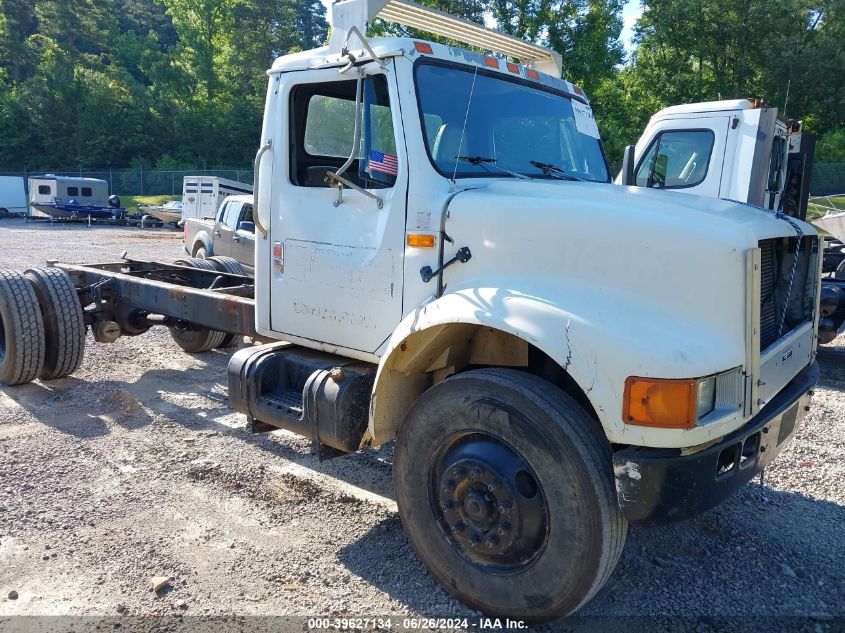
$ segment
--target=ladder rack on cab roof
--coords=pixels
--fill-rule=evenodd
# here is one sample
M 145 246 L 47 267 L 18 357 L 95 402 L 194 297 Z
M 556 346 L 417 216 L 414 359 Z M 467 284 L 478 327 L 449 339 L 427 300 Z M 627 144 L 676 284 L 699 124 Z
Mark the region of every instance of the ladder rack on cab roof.
M 559 78 L 562 70 L 561 56 L 556 52 L 444 12 L 423 6 L 409 0 L 342 0 L 332 5 L 332 34 L 329 45 L 331 53 L 341 53 L 349 31 L 354 26 L 362 33 L 366 33 L 367 24 L 377 17 L 409 27 L 418 29 L 453 40 L 516 58 L 523 64 Z

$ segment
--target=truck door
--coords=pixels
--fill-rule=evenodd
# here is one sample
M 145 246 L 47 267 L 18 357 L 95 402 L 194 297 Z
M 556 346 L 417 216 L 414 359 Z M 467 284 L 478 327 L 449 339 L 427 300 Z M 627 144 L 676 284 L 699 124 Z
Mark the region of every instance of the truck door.
M 243 203 L 236 228 L 232 235 L 230 255 L 238 261 L 251 267 L 254 267 L 255 232 L 253 214 L 253 205 L 248 203 Z
M 405 209 L 407 173 L 404 147 L 400 141 L 401 120 L 393 62 L 383 68 L 373 65 L 359 69 L 367 74 L 360 84 L 354 71 L 341 76 L 335 68 L 282 75 L 279 95 L 281 112 L 285 113 L 274 148 L 272 200 L 269 237 L 273 251 L 270 279 L 271 307 L 270 323 L 273 332 L 372 354 L 390 336 L 401 318 Z M 342 176 L 358 188 L 344 186 L 340 199 L 337 188 L 329 186 L 327 171 L 335 172 L 348 163 Z M 357 110 L 361 141 L 353 148 Z
M 636 186 L 679 191 L 719 198 L 723 163 L 730 122 L 730 116 L 707 116 L 681 119 L 668 119 L 659 122 L 652 128 L 647 147 L 642 153 L 638 152 L 638 158 L 635 168 Z
M 235 200 L 224 201 L 217 218 L 215 225 L 213 240 L 213 255 L 233 256 L 233 238 L 236 233 L 237 225 L 242 209 L 243 203 Z

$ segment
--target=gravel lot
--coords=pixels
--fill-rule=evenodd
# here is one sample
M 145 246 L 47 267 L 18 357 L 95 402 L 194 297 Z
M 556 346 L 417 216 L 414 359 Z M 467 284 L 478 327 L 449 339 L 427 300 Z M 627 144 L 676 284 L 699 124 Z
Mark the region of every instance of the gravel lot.
M 89 343 L 82 369 L 72 378 L 0 390 L 0 617 L 17 614 L 132 615 L 166 614 L 241 615 L 473 615 L 441 590 L 416 559 L 404 534 L 392 499 L 391 446 L 321 462 L 310 456 L 308 441 L 282 431 L 255 436 L 244 433 L 245 418 L 229 409 L 225 385 L 226 353 L 186 355 L 160 330 L 144 336 L 122 339 L 110 346 Z M 580 613 L 584 615 L 695 616 L 817 616 L 824 630 L 831 630 L 828 618 L 845 614 L 845 337 L 819 351 L 824 374 L 810 412 L 795 441 L 766 473 L 764 503 L 758 484 L 750 485 L 723 505 L 694 520 L 670 527 L 630 530 L 622 561 L 606 587 Z M 174 231 L 37 225 L 0 221 L 0 267 L 22 269 L 51 259 L 84 262 L 116 260 L 125 249 L 131 256 L 169 260 L 181 255 L 181 233 Z M 153 576 L 171 576 L 171 587 L 155 595 L 148 587 Z

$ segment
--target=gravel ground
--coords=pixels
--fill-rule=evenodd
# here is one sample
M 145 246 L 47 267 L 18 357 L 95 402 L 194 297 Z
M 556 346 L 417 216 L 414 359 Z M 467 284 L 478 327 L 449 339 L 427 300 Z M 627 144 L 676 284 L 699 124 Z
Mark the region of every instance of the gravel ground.
M 245 417 L 229 409 L 225 385 L 226 353 L 185 355 L 165 332 L 155 330 L 142 337 L 122 339 L 110 346 L 89 343 L 81 370 L 71 378 L 0 390 L 0 615 L 153 615 L 157 614 L 248 615 L 398 615 L 471 616 L 471 612 L 443 592 L 413 555 L 396 513 L 390 469 L 391 445 L 319 463 L 309 452 L 308 441 L 283 431 L 253 436 L 244 432 Z M 693 520 L 664 528 L 631 529 L 621 563 L 604 589 L 580 611 L 582 615 L 722 617 L 749 616 L 817 616 L 822 623 L 845 615 L 845 337 L 818 353 L 824 374 L 811 410 L 795 440 L 766 473 L 764 502 L 757 484 L 749 485 L 721 506 Z M 125 249 L 131 256 L 169 260 L 181 255 L 181 234 L 176 231 L 48 226 L 0 221 L 0 267 L 22 269 L 51 259 L 84 262 L 116 260 Z M 153 576 L 170 577 L 170 587 L 156 594 L 148 588 Z

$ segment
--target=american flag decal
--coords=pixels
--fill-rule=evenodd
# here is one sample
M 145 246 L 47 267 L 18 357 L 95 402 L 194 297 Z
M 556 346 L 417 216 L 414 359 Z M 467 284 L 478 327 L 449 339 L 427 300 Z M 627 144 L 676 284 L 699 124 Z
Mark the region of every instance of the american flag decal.
M 369 154 L 369 170 L 376 171 L 392 175 L 397 175 L 398 169 L 398 164 L 396 156 L 373 150 Z

